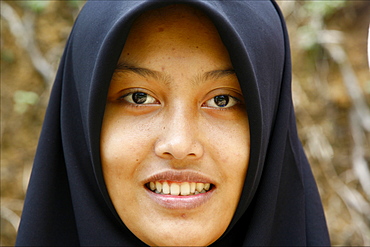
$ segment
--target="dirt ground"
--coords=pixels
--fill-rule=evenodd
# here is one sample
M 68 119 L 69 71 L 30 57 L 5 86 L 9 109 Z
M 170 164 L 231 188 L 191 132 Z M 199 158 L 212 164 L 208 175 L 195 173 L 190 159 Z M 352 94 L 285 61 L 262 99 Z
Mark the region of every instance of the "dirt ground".
M 370 79 L 367 52 L 367 41 L 370 18 L 370 1 L 350 1 L 343 7 L 337 9 L 331 14 L 326 14 L 321 23 L 320 30 L 335 30 L 339 33 L 327 32 L 329 41 L 325 40 L 325 31 L 316 36 L 323 43 L 307 48 L 302 48 L 302 30 L 314 27 L 313 18 L 305 7 L 305 1 L 278 1 L 286 17 L 291 40 L 293 63 L 293 91 L 300 137 L 312 167 L 322 198 L 333 245 L 370 245 L 370 213 L 366 215 L 370 207 L 370 196 L 364 188 L 355 170 L 356 150 L 361 150 L 365 164 L 369 169 L 370 157 L 370 131 L 356 124 L 362 117 L 355 114 L 357 98 L 353 98 L 348 88 L 358 83 L 359 96 L 365 103 L 365 108 L 370 106 Z M 25 5 L 18 1 L 2 1 L 14 11 L 13 16 L 18 16 L 24 19 L 27 30 L 34 30 L 34 35 L 16 34 L 12 31 L 14 27 L 3 13 L 6 9 L 2 4 L 1 31 L 1 208 L 1 233 L 0 246 L 14 245 L 15 237 L 26 189 L 50 91 L 50 86 L 73 21 L 79 9 L 82 5 L 82 1 L 50 1 L 46 6 L 37 8 Z M 39 48 L 41 56 L 49 65 L 49 76 L 36 69 L 31 57 L 36 58 L 32 41 Z M 351 82 L 346 84 L 345 79 L 349 72 L 352 76 Z M 24 41 L 29 36 L 32 42 L 24 46 Z M 340 58 L 332 59 L 342 51 L 345 53 Z M 335 38 L 338 33 L 341 38 Z

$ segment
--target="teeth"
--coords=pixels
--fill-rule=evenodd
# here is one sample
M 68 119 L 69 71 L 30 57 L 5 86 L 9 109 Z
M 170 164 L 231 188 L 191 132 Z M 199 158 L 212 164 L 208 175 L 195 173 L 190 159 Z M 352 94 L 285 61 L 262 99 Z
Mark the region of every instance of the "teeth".
M 195 195 L 202 193 L 206 193 L 211 188 L 211 184 L 209 183 L 197 183 L 193 182 L 189 183 L 190 182 L 176 183 L 170 183 L 170 185 L 167 181 L 163 182 L 159 182 L 158 181 L 154 182 L 147 183 L 147 187 L 152 191 L 156 193 L 161 194 L 168 195 L 168 194 L 177 196 L 180 195 L 182 196 Z
M 204 190 L 206 190 L 206 191 L 210 189 L 210 183 L 206 183 L 204 186 Z
M 172 183 L 171 186 L 171 195 L 179 195 L 180 193 L 180 186 L 178 184 L 174 183 Z
M 193 182 L 191 183 L 190 184 L 190 193 L 193 193 L 191 194 L 195 193 L 196 185 L 197 184 Z
M 157 182 L 155 183 L 156 187 L 156 192 L 160 193 L 162 189 L 162 184 L 159 182 Z
M 170 188 L 167 182 L 164 182 L 162 188 L 163 195 L 164 194 L 169 194 L 170 192 Z
M 180 187 L 181 187 L 181 195 L 185 195 L 185 196 L 190 194 L 190 186 L 188 182 L 184 182 L 186 183 L 182 183 Z
M 150 188 L 153 192 L 156 188 L 155 183 L 154 182 L 150 182 Z
M 200 192 L 204 189 L 204 184 L 202 183 L 197 183 L 196 185 L 196 189 L 199 193 Z

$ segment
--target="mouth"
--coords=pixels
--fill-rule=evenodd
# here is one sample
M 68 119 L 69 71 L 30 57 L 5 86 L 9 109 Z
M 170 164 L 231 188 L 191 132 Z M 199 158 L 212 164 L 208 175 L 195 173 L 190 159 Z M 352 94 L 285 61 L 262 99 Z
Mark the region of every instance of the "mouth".
M 148 193 L 147 195 L 156 203 L 161 206 L 168 209 L 193 209 L 197 208 L 211 200 L 216 189 L 216 184 L 211 179 L 204 175 L 194 171 L 182 171 L 171 170 L 155 174 L 144 181 L 144 187 Z
M 209 191 L 213 188 L 214 188 L 214 185 L 210 183 L 206 183 L 186 182 L 181 182 L 181 183 L 170 181 L 152 181 L 145 184 L 145 185 L 149 190 L 158 194 L 164 195 L 181 196 L 190 196 L 208 192 Z

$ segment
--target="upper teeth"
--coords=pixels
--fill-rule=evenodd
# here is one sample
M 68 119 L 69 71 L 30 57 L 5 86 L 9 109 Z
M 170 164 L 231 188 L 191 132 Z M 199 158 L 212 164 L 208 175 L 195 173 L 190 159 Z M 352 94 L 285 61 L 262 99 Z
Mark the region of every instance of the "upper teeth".
M 173 182 L 169 184 L 168 182 L 161 182 L 155 181 L 157 182 L 150 182 L 148 187 L 151 190 L 161 194 L 180 195 L 184 196 L 191 195 L 195 195 L 200 193 L 204 193 L 209 190 L 210 190 L 211 184 L 209 183 L 199 183 L 191 182 L 175 183 Z

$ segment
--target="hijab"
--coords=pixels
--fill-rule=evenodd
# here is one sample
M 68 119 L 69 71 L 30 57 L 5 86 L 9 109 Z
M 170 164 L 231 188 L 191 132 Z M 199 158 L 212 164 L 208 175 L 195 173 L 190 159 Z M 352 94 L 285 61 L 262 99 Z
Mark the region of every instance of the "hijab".
M 100 157 L 100 134 L 109 84 L 132 23 L 144 11 L 176 3 L 186 3 L 203 11 L 214 23 L 224 44 L 228 50 L 244 96 L 250 125 L 250 161 L 240 201 L 233 218 L 227 230 L 213 245 L 218 246 L 271 245 L 330 245 L 329 238 L 321 202 L 311 170 L 297 135 L 291 92 L 291 61 L 288 35 L 283 17 L 276 3 L 272 1 L 204 1 L 196 0 L 180 1 L 154 0 L 132 1 L 92 1 L 86 3 L 76 21 L 66 45 L 52 91 L 42 130 L 26 197 L 16 245 L 95 245 L 146 246 L 133 235 L 121 221 L 110 200 L 103 178 Z

